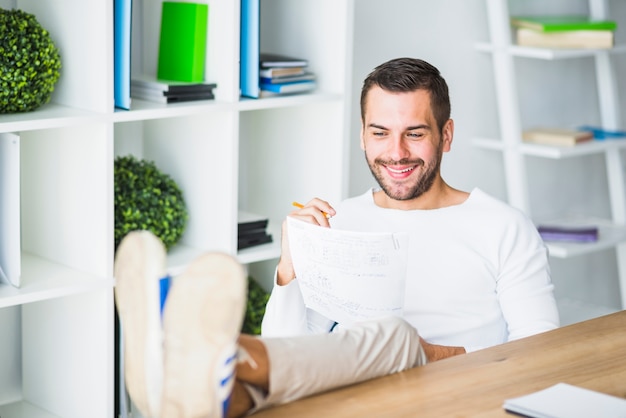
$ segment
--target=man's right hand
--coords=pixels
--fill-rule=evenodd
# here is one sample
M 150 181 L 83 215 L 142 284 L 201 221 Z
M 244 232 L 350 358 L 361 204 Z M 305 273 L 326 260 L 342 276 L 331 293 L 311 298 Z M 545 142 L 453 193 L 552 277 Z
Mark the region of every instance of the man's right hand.
M 301 208 L 293 211 L 288 215 L 303 221 L 326 227 L 330 227 L 329 218 L 335 215 L 335 210 L 329 203 L 318 198 L 314 198 Z M 295 274 L 289 248 L 287 229 L 287 223 L 285 218 L 282 224 L 281 253 L 277 269 L 277 284 L 283 286 L 288 284 L 295 278 Z

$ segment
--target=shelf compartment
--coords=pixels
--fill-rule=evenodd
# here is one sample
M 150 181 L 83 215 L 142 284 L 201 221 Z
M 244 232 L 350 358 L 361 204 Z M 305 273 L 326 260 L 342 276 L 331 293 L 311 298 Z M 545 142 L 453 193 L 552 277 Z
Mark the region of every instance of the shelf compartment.
M 594 218 L 588 218 L 584 219 L 569 219 L 549 221 L 536 222 L 537 226 L 541 224 L 560 226 L 572 226 L 597 225 L 599 229 L 599 238 L 597 242 L 578 243 L 546 241 L 550 256 L 558 258 L 566 258 L 578 256 L 616 247 L 618 245 L 626 242 L 626 226 L 622 225 L 617 225 L 609 220 Z
M 131 101 L 131 110 L 126 110 L 116 109 L 112 116 L 112 121 L 116 123 L 123 122 L 128 122 L 149 120 L 193 115 L 229 111 L 233 109 L 233 103 L 216 100 L 205 100 L 166 104 L 153 102 L 132 98 Z
M 195 101 L 169 104 L 165 104 L 141 100 L 133 98 L 131 102 L 131 110 L 116 109 L 111 118 L 114 123 L 152 120 L 210 113 L 241 111 L 247 111 L 283 108 L 306 105 L 314 103 L 325 103 L 340 102 L 343 98 L 341 94 L 322 92 L 289 95 L 258 99 L 249 99 L 243 98 L 237 102 L 229 102 L 214 100 Z M 0 116 L 0 131 L 11 131 L 3 126 Z M 23 125 L 31 126 L 30 120 Z
M 626 140 L 616 139 L 614 140 L 600 140 L 587 142 L 570 147 L 563 147 L 524 143 L 519 143 L 519 149 L 521 153 L 527 155 L 555 159 L 559 159 L 587 155 L 597 154 L 616 149 L 626 149 Z M 488 138 L 474 138 L 472 141 L 473 145 L 485 149 L 500 151 L 505 151 L 507 148 L 504 142 L 496 139 Z
M 221 251 L 233 254 L 236 246 L 236 196 L 231 192 L 237 188 L 236 166 L 232 163 L 236 160 L 237 144 L 232 135 L 238 116 L 233 112 L 210 112 L 186 113 L 180 116 L 118 123 L 114 125 L 114 152 L 116 156 L 132 155 L 136 158 L 154 162 L 157 167 L 172 178 L 181 189 L 189 217 L 185 231 L 178 245 L 209 251 Z
M 0 416 L 4 416 L 14 418 L 58 418 L 58 416 L 42 409 L 26 401 L 18 401 L 0 405 Z
M 333 93 L 319 92 L 312 92 L 314 93 L 288 95 L 265 98 L 255 99 L 242 98 L 237 106 L 239 110 L 244 111 L 267 109 L 297 106 L 313 103 L 320 103 L 338 101 L 343 99 L 342 95 Z
M 22 253 L 22 264 L 21 287 L 17 288 L 7 285 L 0 286 L 0 308 L 28 303 L 96 290 L 110 288 L 114 280 L 100 277 L 61 265 L 27 253 Z
M 49 103 L 33 111 L 29 112 L 0 115 L 0 132 L 19 132 L 57 128 L 101 122 L 107 117 L 103 114 L 69 107 L 53 103 Z
M 592 57 L 598 54 L 604 53 L 617 54 L 626 53 L 626 45 L 618 45 L 611 49 L 554 49 L 526 47 L 514 45 L 501 47 L 488 43 L 479 43 L 475 45 L 477 51 L 492 53 L 499 51 L 504 51 L 513 56 L 549 60 L 568 59 L 573 58 Z

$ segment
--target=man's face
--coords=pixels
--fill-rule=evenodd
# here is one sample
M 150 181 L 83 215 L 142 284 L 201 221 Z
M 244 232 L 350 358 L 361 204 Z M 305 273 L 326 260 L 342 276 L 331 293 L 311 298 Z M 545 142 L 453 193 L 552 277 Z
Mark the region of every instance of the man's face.
M 388 92 L 375 85 L 367 95 L 365 114 L 361 134 L 361 145 L 372 173 L 383 190 L 391 199 L 404 201 L 416 198 L 428 191 L 439 175 L 440 164 L 443 152 L 449 151 L 452 138 L 452 120 L 448 121 L 440 135 L 430 104 L 430 93 L 424 90 L 402 93 Z

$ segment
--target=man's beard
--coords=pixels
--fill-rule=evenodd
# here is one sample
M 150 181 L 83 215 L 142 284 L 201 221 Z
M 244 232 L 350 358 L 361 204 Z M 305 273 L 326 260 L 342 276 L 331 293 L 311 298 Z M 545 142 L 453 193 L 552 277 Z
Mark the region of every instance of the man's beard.
M 385 161 L 381 159 L 377 159 L 372 162 L 367 158 L 367 152 L 365 152 L 365 157 L 372 174 L 385 194 L 392 199 L 400 201 L 410 200 L 419 197 L 431 188 L 436 178 L 439 171 L 441 158 L 439 157 L 427 165 L 422 159 L 412 160 L 405 159 L 398 161 Z M 414 184 L 410 185 L 405 184 L 399 185 L 395 184 L 394 181 L 383 176 L 381 165 L 386 165 L 390 166 L 397 165 L 414 165 L 418 169 L 423 169 L 423 173 L 419 176 Z M 442 151 L 438 150 L 437 154 L 440 155 Z

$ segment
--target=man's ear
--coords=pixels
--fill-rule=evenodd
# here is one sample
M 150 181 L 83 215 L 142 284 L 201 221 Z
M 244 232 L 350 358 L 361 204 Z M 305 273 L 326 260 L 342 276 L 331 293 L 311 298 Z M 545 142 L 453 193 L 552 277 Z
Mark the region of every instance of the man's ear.
M 365 134 L 364 129 L 363 122 L 361 122 L 360 137 L 360 146 L 363 151 L 365 150 L 365 146 L 364 137 Z
M 442 136 L 443 146 L 442 148 L 443 152 L 449 152 L 452 144 L 454 131 L 454 122 L 452 119 L 448 119 L 444 126 L 442 130 Z

